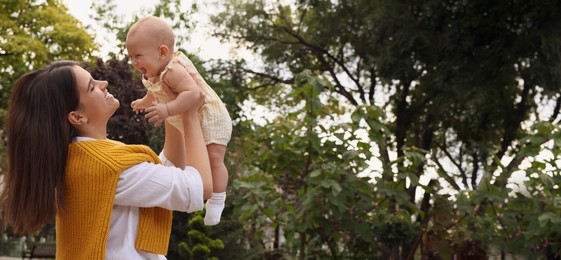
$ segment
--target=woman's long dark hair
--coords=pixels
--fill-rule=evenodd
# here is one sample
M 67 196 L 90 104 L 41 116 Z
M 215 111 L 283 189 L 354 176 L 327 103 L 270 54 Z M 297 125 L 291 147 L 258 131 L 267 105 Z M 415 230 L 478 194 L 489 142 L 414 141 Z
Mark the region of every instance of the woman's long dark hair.
M 30 72 L 18 79 L 12 90 L 8 111 L 7 125 L 8 149 L 8 171 L 4 178 L 4 189 L 0 197 L 5 213 L 5 220 L 12 225 L 15 233 L 28 233 L 38 230 L 45 224 L 53 220 L 57 210 L 62 208 L 64 204 L 64 178 L 68 152 L 68 146 L 76 132 L 68 120 L 68 114 L 77 108 L 79 101 L 79 94 L 76 87 L 76 80 L 73 70 L 77 63 L 70 61 L 58 61 L 38 70 Z

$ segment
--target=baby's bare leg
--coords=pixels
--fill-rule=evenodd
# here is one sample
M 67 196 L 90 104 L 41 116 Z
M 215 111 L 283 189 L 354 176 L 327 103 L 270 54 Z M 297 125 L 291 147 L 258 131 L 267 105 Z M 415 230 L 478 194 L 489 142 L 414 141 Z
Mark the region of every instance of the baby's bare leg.
M 179 168 L 184 169 L 186 164 L 185 157 L 185 150 L 184 139 L 183 135 L 179 130 L 165 120 L 165 138 L 164 149 L 163 147 L 165 157 L 172 162 L 175 166 Z
M 224 208 L 226 196 L 226 190 L 228 182 L 228 172 L 224 163 L 224 159 L 226 151 L 226 146 L 217 144 L 208 144 L 207 148 L 209 156 L 213 182 L 213 193 L 211 197 L 207 202 L 206 207 L 206 212 L 204 222 L 207 225 L 215 225 L 219 223 L 222 212 Z
M 213 192 L 217 193 L 221 192 L 225 192 L 228 184 L 228 172 L 226 167 L 224 163 L 224 159 L 226 151 L 226 146 L 218 144 L 208 144 L 207 147 L 211 167 L 213 182 Z

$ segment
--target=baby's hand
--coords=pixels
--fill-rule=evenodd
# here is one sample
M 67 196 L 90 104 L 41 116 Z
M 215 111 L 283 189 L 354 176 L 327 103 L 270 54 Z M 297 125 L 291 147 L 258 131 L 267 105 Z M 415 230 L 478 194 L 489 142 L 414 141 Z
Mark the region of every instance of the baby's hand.
M 149 107 L 144 110 L 148 113 L 145 116 L 145 118 L 148 118 L 148 122 L 153 123 L 154 127 L 157 127 L 163 123 L 169 115 L 169 110 L 168 112 L 167 104 L 160 104 L 156 102 L 153 102 L 152 106 Z
M 134 112 L 137 114 L 144 111 L 147 107 L 143 104 L 143 99 L 138 99 L 131 102 L 131 106 Z

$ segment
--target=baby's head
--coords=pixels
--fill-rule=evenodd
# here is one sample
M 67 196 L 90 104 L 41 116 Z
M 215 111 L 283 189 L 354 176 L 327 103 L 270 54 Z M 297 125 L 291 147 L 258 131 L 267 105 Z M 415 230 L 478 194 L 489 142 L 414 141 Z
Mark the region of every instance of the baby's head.
M 174 47 L 174 35 L 170 26 L 163 20 L 157 17 L 149 16 L 141 19 L 131 26 L 127 35 L 126 46 L 133 67 L 139 71 L 148 78 L 158 76 L 173 57 Z

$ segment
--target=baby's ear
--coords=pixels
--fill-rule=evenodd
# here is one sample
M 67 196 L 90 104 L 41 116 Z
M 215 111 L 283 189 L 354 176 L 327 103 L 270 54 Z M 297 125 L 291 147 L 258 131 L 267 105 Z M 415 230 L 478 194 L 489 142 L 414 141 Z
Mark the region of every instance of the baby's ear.
M 159 47 L 160 53 L 160 58 L 165 58 L 169 55 L 169 51 L 170 51 L 168 47 L 166 45 L 162 45 Z

